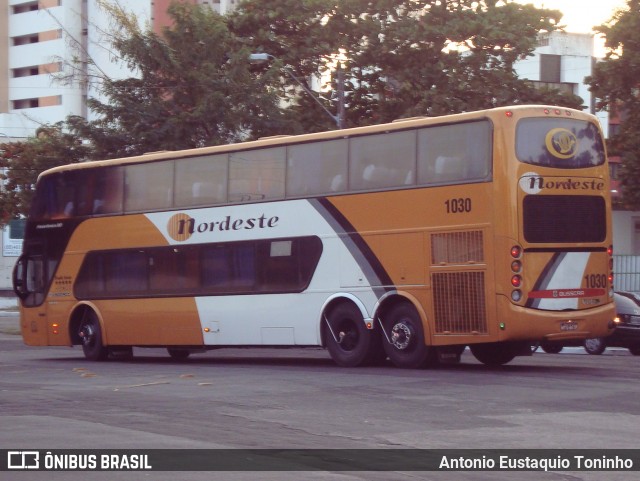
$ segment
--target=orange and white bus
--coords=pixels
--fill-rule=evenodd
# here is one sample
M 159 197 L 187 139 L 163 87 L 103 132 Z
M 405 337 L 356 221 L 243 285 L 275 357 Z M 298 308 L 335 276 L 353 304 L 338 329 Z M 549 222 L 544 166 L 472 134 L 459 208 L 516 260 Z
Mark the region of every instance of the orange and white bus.
M 445 359 L 457 361 L 466 345 L 481 363 L 499 365 L 530 352 L 531 342 L 572 340 L 608 336 L 614 325 L 612 247 L 608 168 L 601 130 L 594 116 L 574 110 L 540 106 L 518 106 L 433 118 L 408 119 L 388 124 L 296 136 L 284 136 L 237 144 L 77 164 L 51 169 L 41 174 L 26 229 L 23 252 L 14 272 L 14 289 L 21 299 L 21 331 L 27 345 L 81 345 L 88 360 L 103 360 L 113 351 L 131 351 L 132 347 L 165 347 L 174 359 L 207 349 L 238 346 L 324 346 L 340 366 L 355 366 L 387 359 L 399 367 L 415 367 Z

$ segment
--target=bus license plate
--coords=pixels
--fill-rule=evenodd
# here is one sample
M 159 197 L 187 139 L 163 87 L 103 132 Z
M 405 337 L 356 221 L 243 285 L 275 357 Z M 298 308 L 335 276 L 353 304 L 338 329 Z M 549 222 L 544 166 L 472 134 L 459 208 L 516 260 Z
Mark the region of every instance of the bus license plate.
M 565 321 L 560 324 L 560 330 L 563 331 L 572 331 L 577 330 L 578 326 L 578 322 L 569 321 Z

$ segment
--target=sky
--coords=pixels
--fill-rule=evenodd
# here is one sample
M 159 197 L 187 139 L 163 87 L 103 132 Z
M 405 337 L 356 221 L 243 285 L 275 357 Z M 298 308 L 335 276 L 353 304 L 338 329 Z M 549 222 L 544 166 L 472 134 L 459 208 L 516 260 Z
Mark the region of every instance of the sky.
M 611 19 L 617 9 L 624 7 L 627 3 L 626 0 L 515 0 L 519 3 L 526 4 L 532 3 L 537 7 L 559 10 L 563 12 L 561 23 L 566 25 L 566 31 L 572 33 L 591 33 L 592 27 L 600 25 Z

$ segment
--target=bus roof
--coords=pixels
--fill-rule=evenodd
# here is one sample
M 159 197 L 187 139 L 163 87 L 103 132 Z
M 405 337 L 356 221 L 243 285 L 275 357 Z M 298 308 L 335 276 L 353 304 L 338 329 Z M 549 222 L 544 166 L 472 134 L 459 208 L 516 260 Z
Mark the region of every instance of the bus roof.
M 503 107 L 435 117 L 413 117 L 405 119 L 400 118 L 390 123 L 298 135 L 278 135 L 261 138 L 257 140 L 237 143 L 171 151 L 159 151 L 146 153 L 141 155 L 104 160 L 82 162 L 54 167 L 42 172 L 39 177 L 72 170 L 88 169 L 120 165 L 142 163 L 207 155 L 212 155 L 273 146 L 288 145 L 356 136 L 439 124 L 464 122 L 481 118 L 499 115 L 506 112 L 523 113 L 527 111 L 540 114 L 554 112 L 558 115 L 569 115 L 583 119 L 598 120 L 592 114 L 569 108 L 545 105 L 520 105 Z

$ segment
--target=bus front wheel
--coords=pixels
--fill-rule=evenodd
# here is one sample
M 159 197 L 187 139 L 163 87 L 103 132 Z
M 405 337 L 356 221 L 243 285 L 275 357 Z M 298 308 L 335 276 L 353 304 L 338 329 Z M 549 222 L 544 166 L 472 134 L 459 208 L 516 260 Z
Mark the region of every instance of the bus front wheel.
M 512 345 L 505 343 L 487 343 L 485 344 L 473 344 L 469 346 L 472 353 L 477 360 L 486 365 L 491 366 L 498 366 L 506 364 L 515 358 L 516 354 Z
M 383 319 L 384 337 L 383 342 L 385 351 L 394 365 L 401 368 L 419 368 L 435 360 L 435 351 L 432 347 L 425 345 L 424 332 L 419 314 L 411 304 L 403 303 L 392 307 Z
M 82 348 L 86 359 L 93 361 L 103 361 L 107 359 L 109 352 L 107 348 L 103 345 L 101 327 L 96 313 L 92 310 L 86 309 L 83 314 L 78 333 L 82 343 Z
M 361 313 L 355 305 L 350 303 L 342 303 L 335 307 L 325 316 L 323 325 L 325 344 L 334 362 L 343 367 L 354 367 L 366 364 L 370 361 L 375 344 L 374 332 L 367 328 Z

